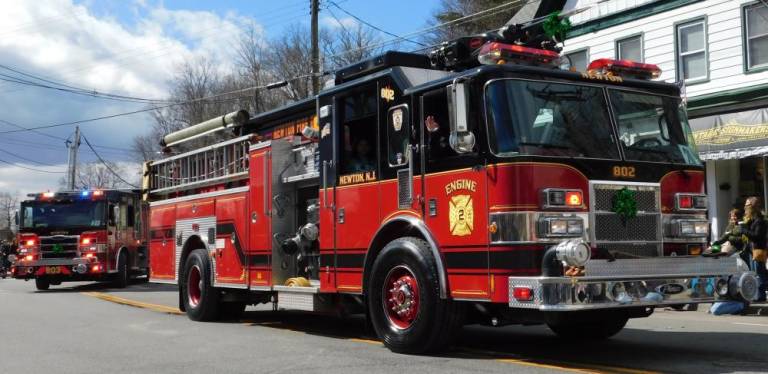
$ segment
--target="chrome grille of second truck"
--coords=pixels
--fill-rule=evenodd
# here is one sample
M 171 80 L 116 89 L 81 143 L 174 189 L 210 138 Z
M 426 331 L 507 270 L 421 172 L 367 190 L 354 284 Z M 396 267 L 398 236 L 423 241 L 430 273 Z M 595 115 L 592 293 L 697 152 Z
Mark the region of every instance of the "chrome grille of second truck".
M 592 202 L 591 210 L 593 226 L 592 239 L 602 256 L 622 258 L 655 257 L 661 254 L 661 228 L 660 191 L 658 185 L 607 183 L 594 183 L 591 190 Z M 615 206 L 618 192 L 626 188 L 630 191 L 637 210 L 636 217 L 628 216 L 616 211 Z
M 78 236 L 66 236 L 56 235 L 58 236 L 41 237 L 40 247 L 41 257 L 45 259 L 48 258 L 73 258 L 77 256 Z

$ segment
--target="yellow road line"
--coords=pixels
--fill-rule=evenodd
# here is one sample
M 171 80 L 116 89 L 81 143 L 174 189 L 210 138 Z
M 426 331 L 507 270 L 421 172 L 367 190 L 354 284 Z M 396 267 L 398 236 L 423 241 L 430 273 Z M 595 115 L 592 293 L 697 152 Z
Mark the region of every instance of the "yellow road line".
M 589 370 L 572 367 L 569 367 L 551 364 L 544 364 L 530 361 L 522 359 L 496 359 L 495 361 L 506 363 L 510 363 L 518 365 L 550 369 L 568 372 L 585 373 L 602 373 L 602 371 Z
M 100 292 L 83 292 L 82 294 L 118 304 L 126 305 L 170 314 L 180 315 L 185 314 L 176 308 L 164 305 L 135 301 Z
M 349 338 L 348 341 L 364 343 L 375 345 L 382 345 L 384 344 L 380 341 L 368 339 L 354 338 Z
M 503 357 L 506 356 L 511 356 L 507 353 L 490 351 L 467 348 L 460 348 L 460 350 L 466 352 L 478 355 L 492 356 L 495 361 L 514 364 L 539 367 L 565 371 L 569 372 L 590 373 L 605 373 L 628 374 L 660 374 L 659 372 L 606 365 L 572 362 L 565 362 L 554 360 L 520 357 Z
M 591 374 L 596 373 L 642 374 L 658 374 L 657 372 L 627 368 L 599 365 L 588 364 L 551 362 L 535 362 L 534 359 L 522 358 L 495 358 L 494 360 L 498 362 L 556 370 L 568 372 L 585 373 Z M 169 314 L 180 315 L 185 314 L 176 308 L 165 305 L 156 304 L 136 301 L 100 292 L 82 292 L 82 294 L 92 297 L 111 302 Z M 243 321 L 242 323 L 246 325 L 271 327 L 275 325 L 280 325 L 281 323 L 272 321 L 262 322 Z M 358 338 L 348 338 L 347 341 L 377 345 L 382 345 L 382 341 Z M 468 349 L 460 349 L 463 351 L 478 354 L 499 356 L 505 353 Z M 302 332 L 291 328 L 285 327 L 277 327 L 278 329 L 296 332 Z

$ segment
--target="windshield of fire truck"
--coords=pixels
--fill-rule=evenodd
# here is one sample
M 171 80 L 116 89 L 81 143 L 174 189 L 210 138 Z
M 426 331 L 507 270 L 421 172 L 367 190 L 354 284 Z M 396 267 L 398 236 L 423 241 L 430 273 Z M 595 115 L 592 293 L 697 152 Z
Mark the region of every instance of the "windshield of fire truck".
M 487 85 L 486 90 L 488 127 L 491 150 L 494 154 L 501 156 L 530 155 L 544 156 L 619 159 L 619 151 L 613 136 L 608 113 L 608 106 L 602 88 L 593 86 L 509 79 L 493 81 Z
M 619 138 L 627 160 L 657 162 L 667 162 L 694 165 L 702 164 L 697 155 L 685 112 L 681 107 L 679 98 L 674 97 L 660 96 L 621 90 L 609 89 L 609 97 L 614 114 L 617 121 Z
M 54 228 L 93 227 L 100 227 L 106 225 L 105 208 L 105 203 L 102 201 L 97 202 L 91 201 L 59 201 L 53 202 L 36 201 L 22 203 L 20 222 L 22 228 L 30 229 L 39 228 Z

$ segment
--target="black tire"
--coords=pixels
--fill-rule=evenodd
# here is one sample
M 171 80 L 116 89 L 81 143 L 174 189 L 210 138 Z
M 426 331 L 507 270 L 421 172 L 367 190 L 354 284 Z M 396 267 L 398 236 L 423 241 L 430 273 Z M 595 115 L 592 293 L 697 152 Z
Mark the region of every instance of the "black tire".
M 35 281 L 36 289 L 42 291 L 47 290 L 50 288 L 50 284 L 49 280 L 42 278 L 36 278 Z
M 113 287 L 122 289 L 127 287 L 129 283 L 129 279 L 128 262 L 127 256 L 125 252 L 121 252 L 117 260 L 117 268 L 118 272 L 114 276 L 113 283 Z
M 220 314 L 219 293 L 211 286 L 211 264 L 205 249 L 198 249 L 191 252 L 185 263 L 183 275 L 180 285 L 180 297 L 183 303 L 188 318 L 195 321 L 214 321 L 218 319 Z M 196 286 L 188 284 L 190 280 L 199 282 Z M 199 276 L 199 279 L 194 277 Z
M 585 323 L 576 322 L 572 323 L 565 322 L 559 323 L 549 323 L 548 325 L 551 330 L 560 337 L 568 339 L 593 340 L 603 340 L 611 337 L 620 332 L 624 327 L 628 321 L 628 317 L 614 317 L 600 321 Z
M 220 320 L 236 321 L 240 319 L 243 315 L 245 311 L 246 305 L 244 302 L 225 302 L 220 305 Z
M 373 265 L 367 288 L 367 296 L 368 310 L 373 328 L 388 349 L 394 352 L 412 354 L 422 354 L 440 351 L 448 347 L 452 342 L 464 320 L 463 305 L 439 297 L 439 279 L 435 259 L 425 241 L 415 237 L 405 237 L 393 241 L 387 244 L 375 261 Z M 417 281 L 413 284 L 409 284 L 407 289 L 392 293 L 388 280 L 392 280 L 393 272 L 411 273 L 409 277 Z M 399 319 L 398 312 L 389 312 L 390 309 L 406 307 L 406 316 L 411 319 L 405 322 Z M 416 300 L 416 310 L 411 312 L 409 300 Z M 384 299 L 396 295 L 398 306 L 390 306 L 387 302 L 395 302 L 395 298 Z

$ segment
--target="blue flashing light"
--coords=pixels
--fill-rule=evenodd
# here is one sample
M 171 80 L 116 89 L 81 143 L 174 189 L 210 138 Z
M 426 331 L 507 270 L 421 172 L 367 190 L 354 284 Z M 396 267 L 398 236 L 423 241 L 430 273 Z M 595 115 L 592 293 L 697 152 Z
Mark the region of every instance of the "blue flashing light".
M 81 192 L 81 196 L 84 197 L 88 197 L 90 195 L 90 191 L 86 190 L 85 190 Z

